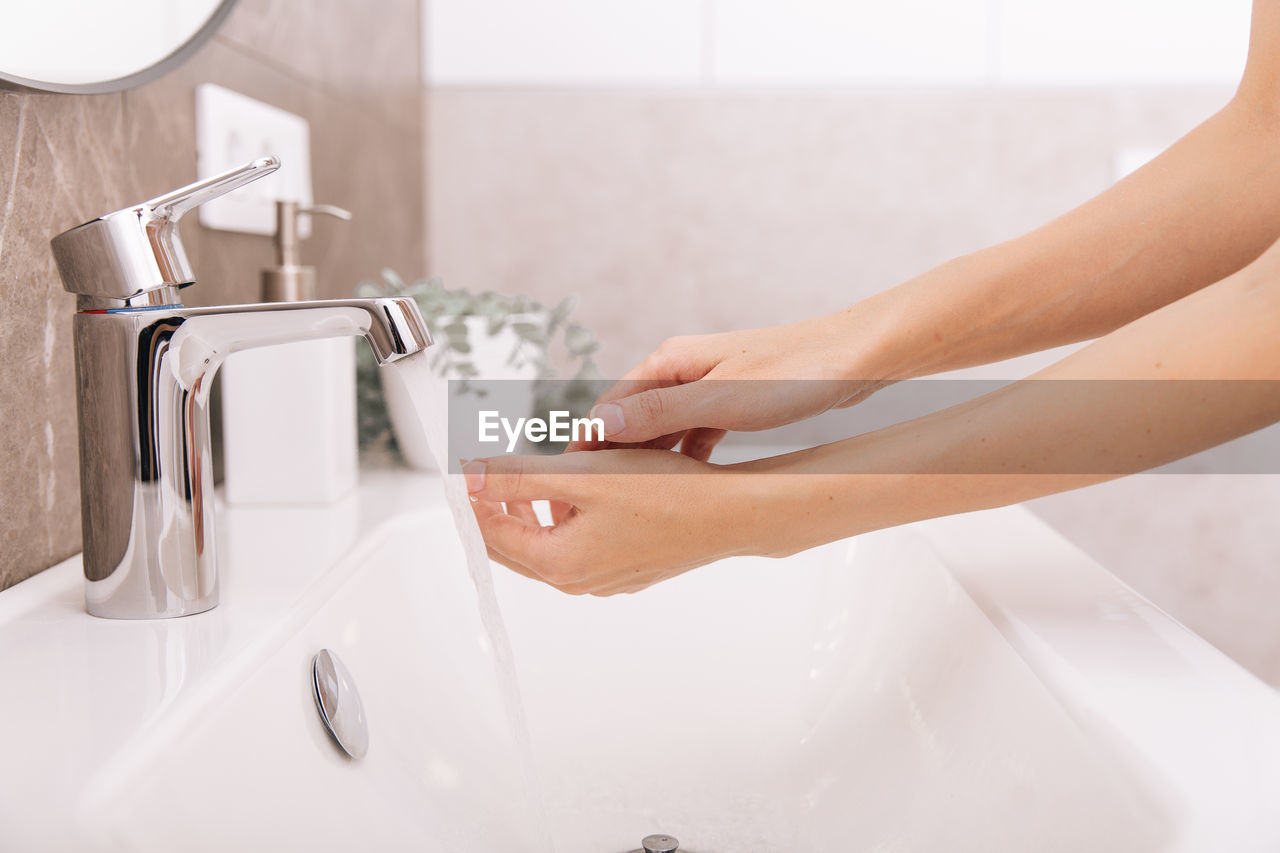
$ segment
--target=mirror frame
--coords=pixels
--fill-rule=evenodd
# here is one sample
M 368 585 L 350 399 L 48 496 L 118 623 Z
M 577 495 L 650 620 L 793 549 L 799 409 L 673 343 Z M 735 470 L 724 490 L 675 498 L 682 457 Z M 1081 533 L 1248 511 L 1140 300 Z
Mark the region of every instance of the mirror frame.
M 26 78 L 0 70 L 0 92 L 5 90 L 29 93 L 84 94 L 104 94 L 118 92 L 150 82 L 177 68 L 206 43 L 227 17 L 237 0 L 222 0 L 198 30 L 185 42 L 155 64 L 123 77 L 90 83 L 70 84 Z

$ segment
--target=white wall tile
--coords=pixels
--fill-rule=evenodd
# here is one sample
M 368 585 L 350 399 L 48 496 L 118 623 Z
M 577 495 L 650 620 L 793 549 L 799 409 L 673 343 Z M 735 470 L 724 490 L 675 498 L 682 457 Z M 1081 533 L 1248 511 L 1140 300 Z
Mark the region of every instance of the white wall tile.
M 1197 83 L 1233 83 L 1239 80 L 1247 53 L 1251 0 L 1000 0 L 998 80 L 1012 85 L 1067 85 Z
M 1250 0 L 887 0 L 428 0 L 424 57 L 427 79 L 434 85 L 588 86 L 687 85 L 709 80 L 730 86 L 924 84 L 1086 85 L 1237 82 L 1246 57 Z
M 702 4 L 697 0 L 430 0 L 427 4 L 425 50 L 426 79 L 433 85 L 529 86 L 682 85 L 698 83 L 701 74 Z
M 776 83 L 799 85 L 810 84 L 873 83 L 973 84 L 982 82 L 987 75 L 990 8 L 985 0 L 742 0 L 715 0 L 711 17 L 714 78 L 719 83 L 750 85 Z

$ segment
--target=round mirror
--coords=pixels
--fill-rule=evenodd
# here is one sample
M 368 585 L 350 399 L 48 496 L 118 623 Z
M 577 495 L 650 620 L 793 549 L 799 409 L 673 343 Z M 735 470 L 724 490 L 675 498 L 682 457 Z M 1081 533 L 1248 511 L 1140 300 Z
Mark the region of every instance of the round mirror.
M 0 0 L 0 87 L 67 93 L 102 93 L 122 90 L 152 80 L 178 65 L 207 39 L 229 12 L 235 0 Z

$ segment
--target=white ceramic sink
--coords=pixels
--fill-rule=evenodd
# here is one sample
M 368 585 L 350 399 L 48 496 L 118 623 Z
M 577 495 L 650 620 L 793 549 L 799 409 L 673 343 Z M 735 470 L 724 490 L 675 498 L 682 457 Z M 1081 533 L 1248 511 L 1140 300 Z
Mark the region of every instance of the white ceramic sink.
M 460 853 L 622 853 L 653 832 L 671 832 L 693 853 L 796 851 L 1275 851 L 1280 839 L 1280 697 L 1137 596 L 1019 508 L 977 513 L 839 543 L 782 561 L 728 560 L 634 596 L 576 599 L 498 569 L 494 584 L 509 631 L 528 724 L 529 746 L 516 733 L 456 534 L 431 477 L 386 471 L 367 475 L 359 495 L 333 509 L 222 510 L 223 604 L 205 615 L 154 622 L 111 622 L 84 614 L 79 563 L 74 559 L 0 594 L 0 762 L 0 850 L 406 850 Z M 310 660 L 323 647 L 338 653 L 359 686 L 369 721 L 369 755 L 352 761 L 331 744 L 311 694 Z

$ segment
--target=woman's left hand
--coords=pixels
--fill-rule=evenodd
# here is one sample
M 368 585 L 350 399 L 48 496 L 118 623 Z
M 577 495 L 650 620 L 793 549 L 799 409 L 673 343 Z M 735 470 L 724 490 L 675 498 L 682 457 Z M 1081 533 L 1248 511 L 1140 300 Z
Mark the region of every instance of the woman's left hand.
M 553 456 L 506 456 L 470 461 L 463 466 L 475 514 L 492 558 L 523 575 L 543 581 L 567 593 L 605 595 L 636 591 L 722 557 L 751 552 L 751 538 L 762 526 L 756 515 L 765 511 L 750 500 L 744 475 L 667 450 L 606 450 Z M 544 499 L 554 501 L 554 525 L 541 527 L 527 502 Z

